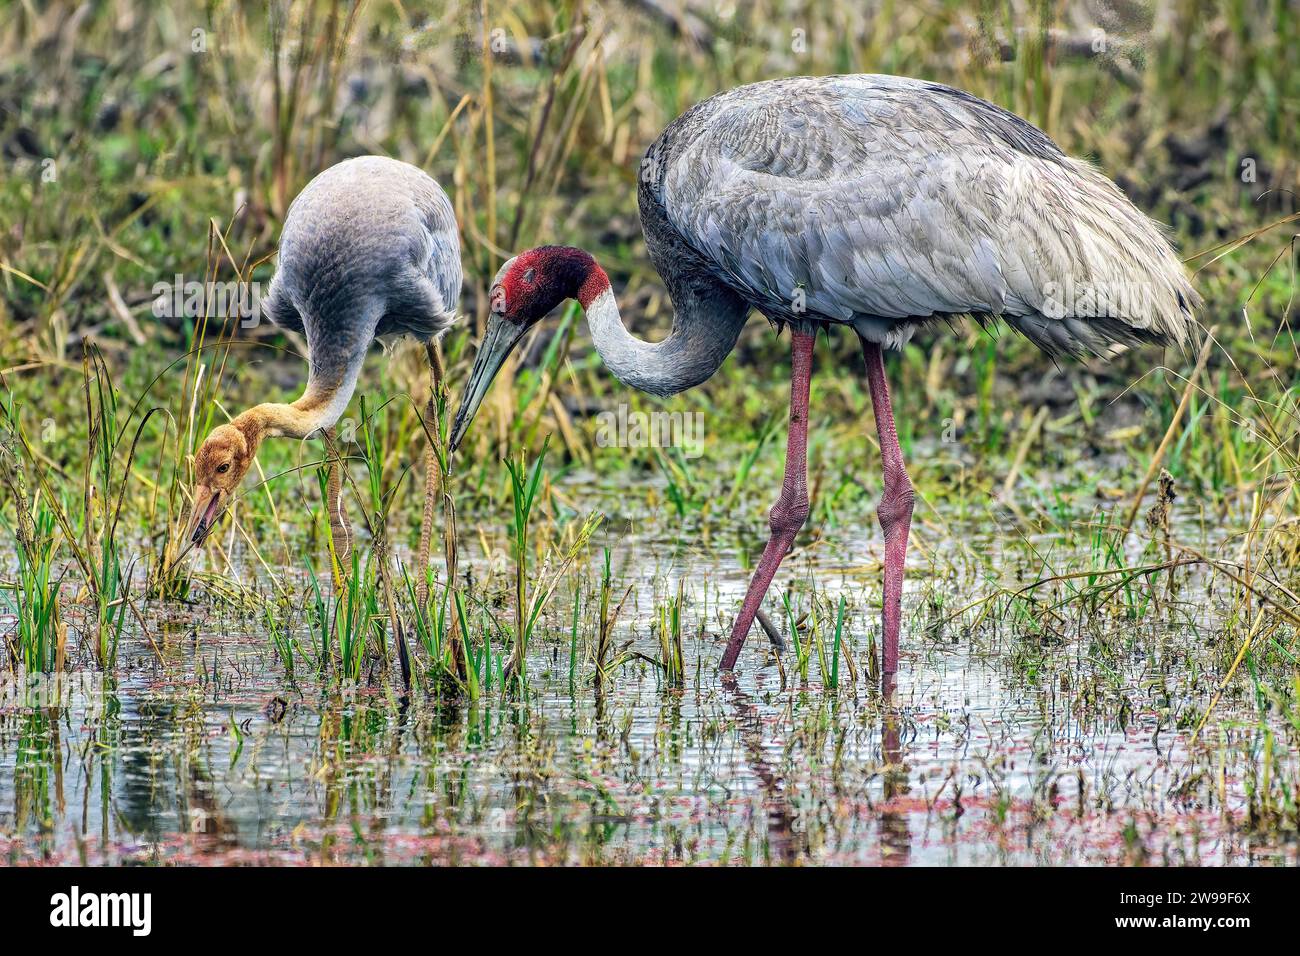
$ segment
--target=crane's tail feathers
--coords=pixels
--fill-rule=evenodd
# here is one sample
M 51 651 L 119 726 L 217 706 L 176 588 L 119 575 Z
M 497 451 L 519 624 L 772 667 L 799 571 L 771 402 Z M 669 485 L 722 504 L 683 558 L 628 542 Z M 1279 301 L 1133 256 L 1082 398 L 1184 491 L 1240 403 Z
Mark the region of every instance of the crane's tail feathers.
M 282 328 L 301 333 L 305 331 L 302 317 L 277 274 L 261 304 L 263 312 L 275 324 Z
M 1005 316 L 1006 323 L 1052 357 L 1067 355 L 1079 357 L 1090 355 L 1112 357 L 1134 346 L 1145 344 L 1167 345 L 1173 342 L 1181 346 L 1184 342 L 1152 329 L 1134 327 L 1122 319 L 1113 317 L 1081 318 L 1072 317 L 1056 319 L 1036 315 L 1032 316 Z
M 1173 344 L 1184 350 L 1200 329 L 1195 314 L 1203 303 L 1161 227 L 1130 202 L 1119 187 L 1086 163 L 1067 159 L 1067 177 L 1029 177 L 1034 189 L 1014 189 L 1019 222 L 1038 222 L 1038 227 L 1024 230 L 1029 238 L 1019 259 L 1003 264 L 1013 276 L 1013 292 L 1001 317 L 1049 354 L 1108 354 L 1118 348 L 1146 343 Z M 1017 168 L 1015 186 L 1025 186 L 1023 170 Z

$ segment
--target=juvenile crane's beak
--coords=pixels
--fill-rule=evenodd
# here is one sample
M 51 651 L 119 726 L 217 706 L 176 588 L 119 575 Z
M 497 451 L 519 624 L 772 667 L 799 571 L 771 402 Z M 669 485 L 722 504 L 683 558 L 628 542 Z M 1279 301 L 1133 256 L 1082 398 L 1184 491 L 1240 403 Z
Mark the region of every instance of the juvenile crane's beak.
M 202 545 L 218 515 L 222 496 L 221 491 L 201 484 L 195 487 L 194 505 L 188 530 L 188 538 L 192 545 Z
M 453 424 L 449 444 L 449 451 L 455 452 L 506 358 L 524 336 L 527 330 L 527 323 L 513 321 L 502 311 L 494 309 L 490 316 L 472 371 Z M 494 294 L 493 302 L 497 304 L 499 300 Z

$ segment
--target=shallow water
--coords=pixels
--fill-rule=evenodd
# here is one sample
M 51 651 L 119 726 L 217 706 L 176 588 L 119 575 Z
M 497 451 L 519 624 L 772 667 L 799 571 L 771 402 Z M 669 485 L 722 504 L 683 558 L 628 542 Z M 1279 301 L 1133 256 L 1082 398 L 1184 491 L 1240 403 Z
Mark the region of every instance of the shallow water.
M 1192 732 L 1220 677 L 1223 609 L 1197 576 L 1183 576 L 1166 609 L 1135 621 L 1061 611 L 1062 621 L 1038 635 L 1006 614 L 932 625 L 990 589 L 990 566 L 1025 583 L 1041 576 L 1044 553 L 1059 567 L 1081 559 L 1053 535 L 1015 538 L 990 532 L 988 518 L 938 531 L 922 519 L 909 573 L 901 671 L 887 696 L 868 675 L 869 637 L 877 626 L 879 540 L 869 516 L 806 536 L 778 579 L 804 610 L 811 582 L 830 608 L 845 594 L 857 681 L 841 665 L 839 689 L 828 690 L 815 658 L 804 683 L 787 653 L 785 683 L 756 627 L 733 685 L 715 672 L 731 613 L 746 586 L 738 552 L 761 548 L 760 529 L 743 529 L 687 548 L 644 515 L 611 519 L 601 534 L 615 550 L 616 592 L 635 586 L 617 634 L 646 656 L 658 656 L 655 608 L 684 575 L 687 673 L 683 689 L 665 687 L 655 668 L 640 660 L 622 666 L 597 694 L 587 664 L 568 679 L 572 585 L 561 586 L 529 659 L 530 693 L 520 702 L 490 692 L 478 704 L 440 702 L 423 693 L 403 702 L 382 682 L 341 690 L 327 680 L 287 678 L 253 615 L 219 609 L 151 606 L 155 642 L 130 634 L 112 681 L 82 668 L 60 680 L 0 677 L 0 860 L 12 863 L 538 863 L 1193 864 L 1298 862 L 1294 829 L 1260 818 L 1260 791 L 1294 786 L 1298 769 L 1280 718 L 1247 693 L 1226 694 L 1197 741 Z M 778 598 L 767 607 L 788 628 Z M 488 581 L 492 569 L 479 561 L 474 574 Z

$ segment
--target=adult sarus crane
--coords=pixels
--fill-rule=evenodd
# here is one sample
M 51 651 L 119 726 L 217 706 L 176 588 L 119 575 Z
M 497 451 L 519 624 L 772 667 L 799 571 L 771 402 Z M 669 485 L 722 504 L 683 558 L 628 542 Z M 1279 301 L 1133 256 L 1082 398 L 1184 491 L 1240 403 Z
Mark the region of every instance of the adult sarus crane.
M 435 393 L 441 388 L 442 370 L 436 341 L 454 322 L 462 281 L 458 229 L 451 202 L 435 180 L 415 166 L 377 155 L 343 161 L 318 174 L 291 203 L 281 235 L 277 269 L 263 306 L 277 325 L 306 334 L 310 372 L 304 394 L 291 404 L 263 403 L 213 430 L 195 455 L 195 495 L 189 533 L 193 543 L 201 544 L 245 477 L 263 439 L 274 436 L 304 439 L 323 435 L 339 421 L 357 385 L 368 348 L 377 336 L 409 334 L 425 343 Z M 328 502 L 336 558 L 343 563 L 351 546 L 341 503 L 338 465 L 331 467 Z M 426 490 L 419 573 L 421 585 L 425 580 L 434 503 L 435 461 L 431 444 L 425 452 Z M 433 394 L 426 409 L 426 422 L 433 427 Z
M 877 514 L 884 533 L 883 673 L 897 671 L 903 573 L 914 498 L 895 430 L 882 352 L 900 348 L 927 322 L 960 315 L 1002 319 L 1050 354 L 1110 353 L 1118 346 L 1150 342 L 1183 344 L 1192 332 L 1198 297 L 1160 229 L 1093 167 L 1068 157 L 1039 129 L 991 103 L 944 85 L 901 77 L 853 75 L 780 79 L 742 87 L 708 98 L 675 120 L 649 148 L 641 166 L 638 201 L 648 251 L 676 307 L 671 335 L 653 345 L 632 335 L 623 324 L 606 274 L 587 252 L 566 246 L 531 249 L 504 263 L 492 289 L 492 313 L 451 436 L 455 448 L 509 350 L 562 299 L 575 298 L 584 306 L 595 347 L 614 375 L 627 385 L 664 397 L 707 381 L 731 351 L 752 309 L 792 332 L 792 387 L 784 483 L 770 517 L 771 533 L 735 623 L 720 666 L 732 669 L 766 591 L 809 513 L 806 465 L 809 388 L 815 332 L 822 325 L 848 325 L 860 338 L 883 461 L 883 495 Z

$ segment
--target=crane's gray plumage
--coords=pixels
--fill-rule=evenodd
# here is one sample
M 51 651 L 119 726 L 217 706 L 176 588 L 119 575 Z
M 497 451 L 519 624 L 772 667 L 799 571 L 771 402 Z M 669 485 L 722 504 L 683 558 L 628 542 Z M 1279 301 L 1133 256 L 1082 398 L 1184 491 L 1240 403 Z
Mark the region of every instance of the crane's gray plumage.
M 368 348 L 376 336 L 410 334 L 426 342 L 435 392 L 440 386 L 441 365 L 433 341 L 453 324 L 462 278 L 457 225 L 450 201 L 435 181 L 415 166 L 383 157 L 369 156 L 341 162 L 320 173 L 301 191 L 290 206 L 281 235 L 278 266 L 263 306 L 278 325 L 306 334 L 310 375 L 303 396 L 291 403 L 265 402 L 246 410 L 228 424 L 215 427 L 195 454 L 190 541 L 200 545 L 245 477 L 263 440 L 270 435 L 308 439 L 332 428 L 346 408 L 357 383 Z M 325 493 L 332 539 L 331 561 L 337 585 L 344 579 L 352 540 L 342 503 L 342 465 L 332 461 Z M 426 446 L 426 498 L 418 578 L 425 581 L 436 481 L 432 444 Z M 399 632 L 399 655 L 406 670 L 405 643 Z M 431 395 L 424 420 L 432 421 L 435 398 Z
M 887 680 L 897 669 L 904 569 L 915 495 L 904 464 L 885 370 L 884 347 L 900 348 L 923 323 L 958 315 L 1003 319 L 1050 353 L 1108 353 L 1118 346 L 1148 341 L 1183 344 L 1192 333 L 1198 298 L 1160 229 L 1092 167 L 1068 157 L 1034 126 L 975 96 L 934 83 L 882 75 L 779 79 L 731 90 L 702 102 L 669 125 L 647 152 L 639 174 L 638 202 L 647 249 L 674 302 L 673 331 L 657 344 L 640 340 L 622 321 L 608 276 L 588 251 L 549 245 L 524 251 L 501 267 L 490 292 L 491 314 L 448 442 L 454 450 L 510 351 L 562 300 L 575 297 L 583 306 L 596 351 L 622 383 L 664 396 L 703 382 L 723 364 L 752 309 L 791 329 L 791 395 L 785 473 L 780 497 L 769 513 L 770 538 L 754 571 L 720 666 L 731 670 L 768 589 L 810 511 L 807 477 L 809 394 L 817 326 L 850 325 L 859 335 L 880 448 L 884 489 L 877 514 L 885 536 L 881 675 Z
M 343 161 L 318 174 L 291 203 L 281 236 L 277 270 L 263 306 L 276 324 L 306 333 L 309 349 L 309 382 L 304 399 L 329 405 L 326 426 L 333 424 L 346 408 L 369 345 L 376 336 L 410 334 L 424 342 L 439 337 L 454 321 L 462 280 L 458 232 L 452 204 L 437 182 L 415 166 L 377 155 Z
M 902 77 L 859 75 L 781 79 L 740 87 L 705 100 L 671 123 L 646 154 L 640 178 L 639 204 L 649 252 L 669 287 L 712 288 L 716 298 L 738 297 L 778 322 L 818 320 L 852 325 L 867 340 L 898 349 L 927 321 L 953 315 L 1002 318 L 1049 353 L 1105 353 L 1115 346 L 1145 341 L 1184 344 L 1195 326 L 1193 311 L 1201 302 L 1160 228 L 1130 203 L 1112 182 L 1085 163 L 1069 158 L 1039 129 L 991 103 L 947 86 Z M 730 314 L 718 322 L 723 355 L 735 342 Z

